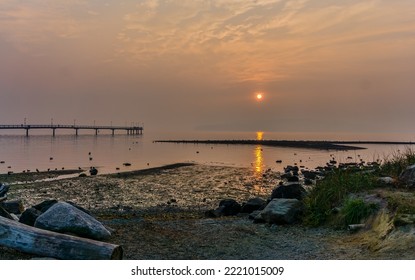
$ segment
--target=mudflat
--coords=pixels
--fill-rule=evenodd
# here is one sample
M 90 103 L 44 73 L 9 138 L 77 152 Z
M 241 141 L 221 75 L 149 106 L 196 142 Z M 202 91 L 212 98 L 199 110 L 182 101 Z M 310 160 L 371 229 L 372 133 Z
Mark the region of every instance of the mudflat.
M 221 199 L 232 198 L 242 203 L 253 197 L 268 198 L 272 190 L 280 180 L 279 174 L 270 170 L 255 171 L 246 168 L 185 164 L 178 164 L 169 166 L 125 173 L 70 178 L 51 181 L 31 182 L 10 186 L 9 199 L 22 199 L 26 208 L 49 199 L 54 199 L 74 202 L 90 211 L 98 220 L 115 231 L 108 242 L 120 245 L 124 248 L 124 259 L 140 260 L 147 259 L 297 259 L 389 259 L 412 258 L 397 251 L 381 253 L 374 252 L 358 239 L 346 231 L 326 228 L 309 228 L 300 224 L 283 226 L 279 225 L 255 224 L 245 215 L 212 219 L 204 216 L 205 211 L 216 208 Z M 29 259 L 34 257 L 8 248 L 0 247 L 0 259 Z

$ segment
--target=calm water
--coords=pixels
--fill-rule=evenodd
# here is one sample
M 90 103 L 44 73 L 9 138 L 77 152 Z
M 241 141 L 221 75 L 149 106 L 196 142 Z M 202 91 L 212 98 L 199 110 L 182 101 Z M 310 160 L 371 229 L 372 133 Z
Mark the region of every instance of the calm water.
M 386 156 L 399 150 L 403 151 L 407 147 L 392 145 L 363 145 L 369 149 L 364 150 L 340 152 L 336 151 L 322 151 L 306 149 L 240 145 L 224 145 L 153 143 L 154 140 L 167 139 L 272 139 L 299 140 L 390 140 L 413 141 L 409 136 L 403 139 L 391 138 L 389 134 L 382 137 L 378 135 L 365 135 L 355 136 L 336 134 L 286 134 L 251 132 L 253 133 L 187 133 L 165 134 L 146 132 L 142 135 L 135 136 L 123 135 L 83 135 L 75 136 L 70 134 L 53 137 L 49 135 L 32 135 L 28 137 L 21 135 L 0 135 L 0 161 L 4 161 L 0 166 L 0 173 L 5 173 L 9 171 L 20 172 L 27 170 L 67 169 L 97 167 L 100 173 L 107 173 L 118 172 L 116 168 L 122 171 L 140 169 L 180 162 L 192 162 L 208 164 L 243 167 L 250 167 L 255 171 L 260 172 L 267 168 L 280 171 L 284 166 L 295 163 L 311 168 L 325 164 L 333 154 L 337 160 L 344 162 L 357 161 L 361 158 L 366 161 L 372 161 L 385 158 Z M 132 163 L 129 167 L 123 166 L 125 162 Z M 277 164 L 275 160 L 282 160 L 282 164 Z

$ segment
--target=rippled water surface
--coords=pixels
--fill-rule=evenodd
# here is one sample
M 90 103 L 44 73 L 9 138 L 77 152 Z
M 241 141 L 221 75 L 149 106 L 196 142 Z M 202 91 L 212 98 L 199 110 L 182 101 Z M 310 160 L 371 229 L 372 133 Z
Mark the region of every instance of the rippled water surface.
M 208 139 L 263 139 L 310 140 L 380 140 L 375 137 L 364 136 L 348 138 L 344 135 L 300 134 L 283 134 L 255 132 L 249 133 L 188 133 L 164 134 L 144 132 L 143 135 L 83 135 L 76 136 L 71 134 L 63 135 L 31 135 L 27 137 L 23 135 L 0 135 L 0 169 L 0 173 L 15 172 L 55 169 L 87 169 L 92 166 L 97 167 L 100 173 L 111 173 L 121 171 L 145 168 L 180 162 L 193 162 L 205 164 L 244 167 L 249 167 L 258 172 L 270 168 L 277 171 L 290 164 L 295 164 L 313 168 L 319 165 L 323 165 L 333 157 L 342 162 L 383 160 L 387 155 L 406 149 L 404 145 L 362 145 L 366 150 L 334 151 L 261 146 L 237 145 L 223 145 L 154 143 L 153 140 L 180 139 L 190 140 L 195 139 L 203 140 Z M 401 141 L 411 141 L 407 137 Z M 124 166 L 125 162 L 132 165 Z

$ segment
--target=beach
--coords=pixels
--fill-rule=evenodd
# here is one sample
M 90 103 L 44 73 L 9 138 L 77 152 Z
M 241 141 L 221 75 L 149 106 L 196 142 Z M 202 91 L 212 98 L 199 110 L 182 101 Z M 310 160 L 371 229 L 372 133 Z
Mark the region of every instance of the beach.
M 186 164 L 171 165 L 152 169 L 84 177 L 78 177 L 49 181 L 11 185 L 8 199 L 21 199 L 26 208 L 49 199 L 54 199 L 73 202 L 89 210 L 98 220 L 114 231 L 109 242 L 123 246 L 125 259 L 137 260 L 144 259 L 319 259 L 325 260 L 336 259 L 398 259 L 412 258 L 406 250 L 373 251 L 356 235 L 352 235 L 344 230 L 336 230 L 324 227 L 310 228 L 300 224 L 286 225 L 255 224 L 245 215 L 231 217 L 211 218 L 205 217 L 205 211 L 216 208 L 220 200 L 231 197 L 241 203 L 253 197 L 267 198 L 280 179 L 278 173 L 268 170 L 258 174 L 247 168 Z M 11 249 L 0 247 L 0 259 L 29 259 L 34 256 L 20 253 Z M 31 174 L 25 174 L 27 180 Z

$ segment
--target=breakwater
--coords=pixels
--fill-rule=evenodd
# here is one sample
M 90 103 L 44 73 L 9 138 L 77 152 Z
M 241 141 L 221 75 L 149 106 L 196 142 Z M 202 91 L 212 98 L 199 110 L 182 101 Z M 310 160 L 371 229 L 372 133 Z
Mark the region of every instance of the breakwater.
M 309 149 L 328 150 L 356 150 L 365 149 L 367 148 L 356 146 L 350 146 L 348 142 L 316 141 L 311 141 L 301 140 L 297 141 L 291 140 L 156 140 L 155 143 L 172 143 L 195 144 L 205 144 L 216 145 L 220 144 L 225 145 L 255 145 L 274 146 L 278 147 L 301 148 Z M 364 144 L 364 142 L 359 142 L 357 143 Z

